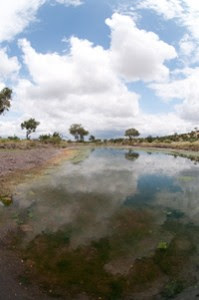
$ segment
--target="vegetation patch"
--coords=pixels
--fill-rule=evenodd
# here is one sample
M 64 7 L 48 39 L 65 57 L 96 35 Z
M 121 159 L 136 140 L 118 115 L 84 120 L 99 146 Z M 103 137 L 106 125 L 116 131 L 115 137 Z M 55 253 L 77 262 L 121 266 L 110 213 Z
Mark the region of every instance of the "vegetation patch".
M 13 202 L 12 196 L 6 195 L 0 195 L 0 202 L 5 206 L 10 206 Z

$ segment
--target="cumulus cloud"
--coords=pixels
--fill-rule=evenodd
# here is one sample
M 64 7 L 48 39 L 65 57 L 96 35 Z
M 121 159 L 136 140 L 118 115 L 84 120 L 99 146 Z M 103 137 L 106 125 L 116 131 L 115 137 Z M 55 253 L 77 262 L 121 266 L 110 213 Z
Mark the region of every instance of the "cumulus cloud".
M 165 20 L 170 20 L 172 19 L 176 22 L 177 26 L 184 28 L 184 34 L 179 41 L 179 62 L 184 63 L 181 65 L 182 69 L 173 71 L 172 75 L 168 82 L 150 84 L 150 87 L 154 89 L 157 95 L 164 100 L 169 101 L 173 99 L 178 99 L 182 102 L 175 107 L 176 118 L 180 118 L 182 123 L 186 121 L 189 129 L 191 123 L 193 125 L 198 123 L 198 118 L 199 104 L 198 99 L 199 91 L 197 81 L 198 81 L 199 71 L 198 65 L 199 61 L 199 33 L 198 29 L 199 25 L 199 7 L 197 1 L 193 0 L 146 0 L 142 1 L 137 1 L 133 7 L 137 9 L 149 9 L 164 17 Z M 177 121 L 176 119 L 177 124 L 181 124 Z
M 9 41 L 13 39 L 16 35 L 24 31 L 25 28 L 32 22 L 36 20 L 36 15 L 38 10 L 41 6 L 50 0 L 5 0 L 7 1 L 0 1 L 0 42 L 5 41 Z M 72 5 L 77 6 L 83 3 L 79 0 L 53 0 L 57 3 L 63 4 L 67 6 Z
M 12 110 L 21 114 L 20 120 L 12 122 L 10 129 L 16 128 L 15 133 L 19 132 L 19 122 L 26 118 L 34 117 L 41 122 L 38 133 L 51 132 L 55 131 L 66 132 L 71 123 L 83 123 L 91 132 L 114 131 L 123 131 L 129 126 L 134 126 L 144 133 L 156 133 L 157 129 L 162 133 L 168 129 L 168 123 L 176 122 L 176 126 L 169 125 L 170 131 L 174 131 L 178 128 L 184 128 L 188 125 L 177 116 L 171 115 L 164 115 L 160 118 L 155 116 L 145 115 L 139 112 L 139 94 L 128 90 L 126 83 L 139 80 L 148 81 L 167 81 L 169 77 L 169 68 L 164 64 L 168 61 L 177 57 L 175 48 L 160 39 L 157 34 L 138 28 L 134 20 L 129 16 L 116 13 L 105 21 L 111 31 L 110 49 L 105 49 L 101 46 L 94 46 L 91 42 L 74 37 L 69 38 L 69 52 L 64 54 L 56 53 L 38 53 L 26 39 L 19 40 L 19 45 L 23 53 L 23 62 L 29 73 L 28 79 L 20 78 L 15 87 L 16 96 L 13 102 Z M 0 9 L 0 42 L 5 40 L 9 41 L 26 28 L 30 22 L 36 20 L 36 14 L 38 10 L 47 0 L 33 0 L 28 2 L 25 0 L 15 1 L 8 0 Z M 9 57 L 5 49 L 0 49 L 0 81 L 15 74 L 19 71 L 20 65 L 16 57 Z M 75 0 L 50 0 L 61 4 L 79 6 L 83 1 Z M 188 52 L 188 39 L 183 39 L 181 49 Z M 7 120 L 1 128 L 8 130 Z M 151 128 L 149 131 L 149 123 Z
M 158 36 L 154 33 L 139 29 L 131 17 L 122 15 L 115 13 L 111 19 L 107 19 L 106 23 L 111 29 L 111 46 L 110 50 L 112 63 L 117 72 L 128 81 L 141 80 L 149 81 L 153 80 L 157 80 L 159 81 L 167 79 L 170 70 L 164 65 L 164 61 L 173 59 L 177 56 L 175 48 L 160 40 Z
M 71 45 L 69 54 L 61 55 L 57 53 L 52 53 L 42 54 L 35 51 L 27 40 L 21 40 L 19 43 L 24 54 L 24 61 L 29 71 L 32 81 L 25 80 L 21 80 L 16 88 L 17 96 L 22 109 L 27 116 L 29 112 L 33 115 L 43 121 L 43 125 L 42 130 L 54 130 L 58 128 L 62 132 L 66 131 L 70 124 L 74 122 L 78 122 L 82 123 L 90 129 L 95 130 L 105 130 L 126 123 L 126 119 L 132 120 L 134 116 L 138 113 L 139 108 L 138 101 L 139 97 L 136 93 L 130 92 L 111 67 L 109 51 L 104 49 L 100 46 L 94 46 L 88 41 L 73 37 L 69 40 Z M 48 128 L 50 122 L 52 127 Z
M 5 80 L 12 77 L 17 74 L 20 68 L 20 64 L 19 63 L 17 57 L 9 57 L 7 53 L 5 48 L 0 49 L 0 80 L 4 81 Z
M 181 26 L 186 26 L 189 30 L 192 35 L 198 38 L 199 34 L 197 29 L 199 25 L 199 7 L 197 1 L 193 0 L 145 0 L 138 4 L 138 8 L 140 8 L 151 9 L 155 11 L 166 19 L 176 19 Z
M 174 134 L 175 132 L 182 133 L 192 130 L 195 125 L 196 124 L 187 119 L 186 120 L 181 117 L 182 116 L 176 113 L 177 112 L 172 112 L 172 113 L 150 114 L 141 113 L 136 116 L 133 123 L 134 127 L 139 128 L 139 130 L 143 135 L 148 136 L 146 135 L 151 135 L 155 136 L 160 135 Z
M 35 16 L 38 9 L 43 3 L 44 5 L 45 0 L 33 0 L 29 1 L 25 0 L 8 0 L 4 1 L 0 1 L 0 42 L 4 41 L 8 41 L 12 39 L 18 34 L 24 30 L 29 24 L 31 22 L 35 20 Z
M 189 56 L 196 50 L 196 46 L 194 40 L 189 36 L 191 35 L 185 34 L 182 39 L 181 39 L 179 44 L 181 53 L 182 55 Z
M 198 83 L 199 71 L 199 67 L 195 68 L 189 68 L 185 69 L 180 72 L 182 79 L 175 79 L 168 83 L 158 84 L 153 84 L 152 86 L 155 90 L 158 95 L 164 99 L 168 100 L 177 98 L 182 100 L 183 102 L 176 107 L 177 113 L 183 118 L 190 121 L 194 122 L 198 122 L 199 100 L 198 102 L 199 88 Z
M 141 8 L 154 10 L 157 14 L 162 15 L 166 20 L 170 19 L 174 19 L 180 27 L 184 27 L 187 32 L 185 39 L 180 41 L 180 46 L 181 48 L 187 56 L 193 55 L 192 50 L 193 52 L 193 47 L 199 49 L 199 30 L 198 32 L 199 24 L 199 6 L 197 1 L 193 0 L 145 0 L 140 3 L 136 7 Z M 198 49 L 197 52 L 198 54 Z
M 66 132 L 71 123 L 81 123 L 93 132 L 109 130 L 122 131 L 128 126 L 132 126 L 139 112 L 139 95 L 129 90 L 122 78 L 129 80 L 159 80 L 167 77 L 169 71 L 164 64 L 165 60 L 174 58 L 176 55 L 175 49 L 162 41 L 153 33 L 138 29 L 133 20 L 128 16 L 123 16 L 118 14 L 114 14 L 111 19 L 105 20 L 111 30 L 111 44 L 109 49 L 105 49 L 101 46 L 95 46 L 87 40 L 83 40 L 73 36 L 69 40 L 70 47 L 68 53 L 63 54 L 55 53 L 39 53 L 31 46 L 30 42 L 25 39 L 19 40 L 19 45 L 23 52 L 23 60 L 29 72 L 31 80 L 20 80 L 16 88 L 17 102 L 17 108 L 20 108 L 24 116 L 29 117 L 30 114 L 41 121 L 40 130 L 44 132 L 58 130 L 61 132 Z

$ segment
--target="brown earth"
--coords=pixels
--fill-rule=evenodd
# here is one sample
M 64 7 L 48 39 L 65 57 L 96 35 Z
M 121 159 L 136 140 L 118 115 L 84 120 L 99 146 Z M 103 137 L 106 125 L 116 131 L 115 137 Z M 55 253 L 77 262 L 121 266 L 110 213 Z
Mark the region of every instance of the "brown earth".
M 4 176 L 9 174 L 15 171 L 24 170 L 28 170 L 42 165 L 47 161 L 58 155 L 61 151 L 60 149 L 52 148 L 44 148 L 42 149 L 38 148 L 40 149 L 19 150 L 1 150 L 0 153 L 0 176 Z

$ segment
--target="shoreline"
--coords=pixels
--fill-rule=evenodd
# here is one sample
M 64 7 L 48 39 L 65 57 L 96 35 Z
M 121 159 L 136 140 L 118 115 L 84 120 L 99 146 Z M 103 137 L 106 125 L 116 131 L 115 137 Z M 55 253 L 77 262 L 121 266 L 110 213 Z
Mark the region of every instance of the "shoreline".
M 48 167 L 53 166 L 59 165 L 63 160 L 69 160 L 74 158 L 79 150 L 79 148 L 70 147 L 64 149 L 52 147 L 46 148 L 27 149 L 19 150 L 19 149 L 8 151 L 10 150 L 0 150 L 0 196 L 7 196 L 11 197 L 14 191 L 16 186 L 20 183 L 32 177 L 41 175 Z
M 47 147 L 42 147 L 27 149 L 0 149 L 0 196 L 3 194 L 10 194 L 14 186 L 15 186 L 22 181 L 26 180 L 27 176 L 37 176 L 42 173 L 42 171 L 51 166 L 55 166 L 59 164 L 64 160 L 76 159 L 76 157 L 78 161 L 79 152 L 85 151 L 86 149 L 99 148 L 108 148 L 146 151 L 147 152 L 155 152 L 164 153 L 170 155 L 179 156 L 199 162 L 199 151 L 195 151 L 184 149 L 166 148 L 149 145 L 136 145 L 102 144 L 97 145 L 93 143 L 94 144 L 90 144 L 76 145 L 74 144 L 64 148 L 55 147 L 51 146 Z

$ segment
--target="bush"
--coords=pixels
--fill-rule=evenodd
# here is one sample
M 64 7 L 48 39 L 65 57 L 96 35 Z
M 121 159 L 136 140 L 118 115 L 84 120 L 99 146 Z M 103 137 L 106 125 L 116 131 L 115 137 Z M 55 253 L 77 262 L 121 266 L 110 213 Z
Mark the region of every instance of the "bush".
M 62 142 L 62 138 L 61 136 L 58 132 L 54 132 L 53 135 L 48 134 L 42 135 L 39 136 L 39 139 L 41 142 L 55 144 L 60 144 L 61 140 Z
M 9 136 L 8 139 L 14 141 L 19 141 L 21 139 L 15 135 L 13 136 Z

